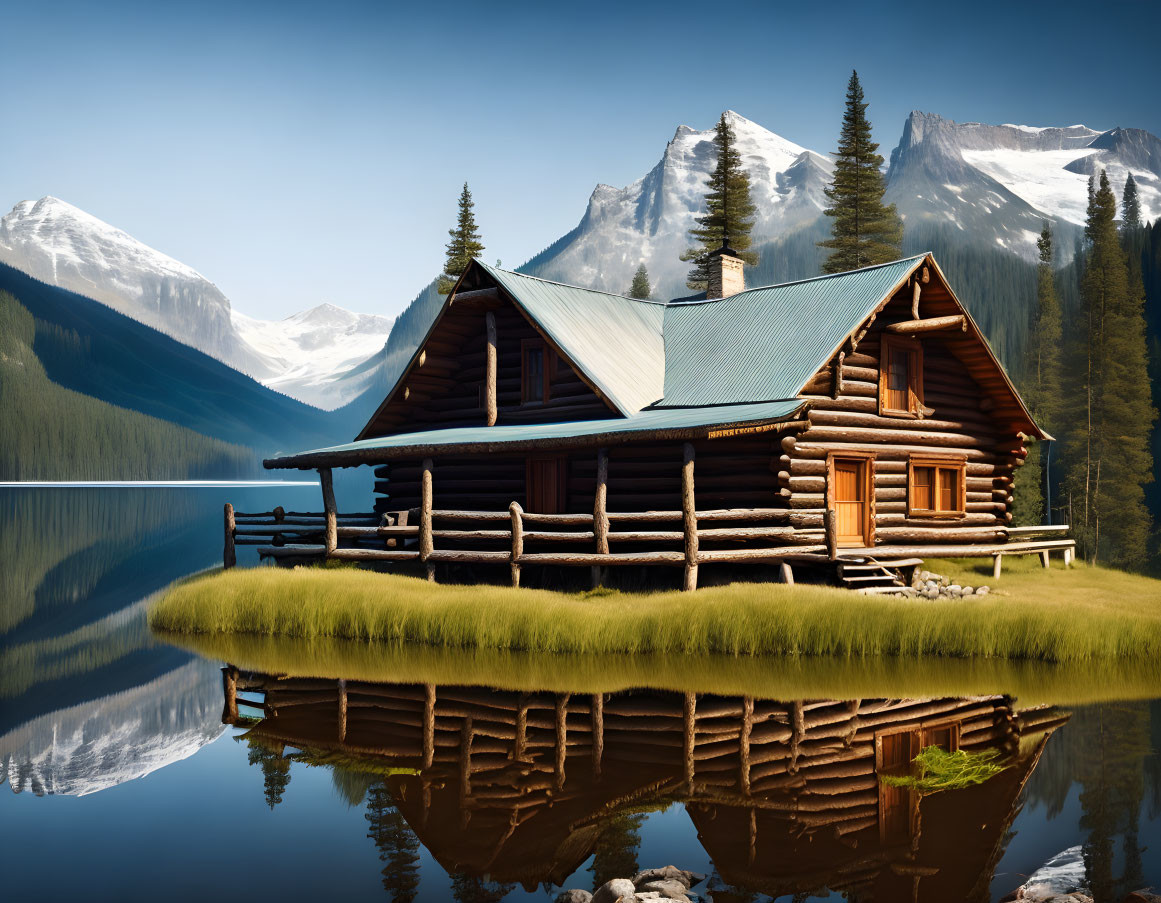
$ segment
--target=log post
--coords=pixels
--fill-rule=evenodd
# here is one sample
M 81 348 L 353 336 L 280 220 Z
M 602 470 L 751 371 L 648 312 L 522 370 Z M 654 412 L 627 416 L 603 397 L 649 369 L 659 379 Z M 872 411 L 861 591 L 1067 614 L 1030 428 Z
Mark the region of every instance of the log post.
M 327 558 L 337 549 L 337 510 L 333 488 L 332 472 L 330 468 L 320 468 L 319 471 L 325 515 L 325 554 Z
M 683 589 L 691 592 L 697 588 L 698 562 L 698 538 L 694 483 L 694 449 L 691 443 L 686 442 L 683 448 L 682 483 L 682 503 L 685 563 Z
M 232 503 L 225 503 L 224 508 L 224 535 L 223 568 L 228 569 L 236 566 L 235 532 L 236 526 L 234 509 Z
M 739 740 L 739 750 L 740 766 L 739 777 L 741 792 L 749 797 L 751 788 L 750 769 L 751 765 L 750 756 L 750 740 L 753 722 L 754 704 L 754 697 L 746 696 L 743 700 L 743 711 L 742 722 Z
M 513 587 L 518 587 L 520 583 L 520 573 L 521 567 L 519 561 L 523 553 L 523 547 L 522 508 L 517 501 L 512 501 L 509 508 L 511 527 L 511 559 L 510 563 L 511 583 Z
M 915 278 L 913 285 L 913 290 L 912 307 L 911 311 L 913 320 L 919 320 L 919 303 L 922 290 L 921 281 Z
M 688 789 L 692 791 L 695 772 L 696 716 L 696 694 L 687 691 L 684 695 L 683 716 L 683 756 L 685 781 Z
M 565 781 L 565 764 L 567 753 L 567 738 L 568 734 L 567 717 L 567 709 L 570 698 L 570 693 L 556 694 L 555 705 L 555 757 L 554 766 L 555 786 L 558 791 L 564 787 Z
M 1049 569 L 1050 565 L 1049 558 L 1049 550 L 1044 550 L 1039 553 L 1042 565 L 1044 569 Z
M 517 709 L 513 753 L 513 761 L 523 761 L 526 754 L 528 701 L 526 695 L 521 694 Z
M 608 538 L 610 523 L 607 510 L 608 449 L 599 448 L 597 458 L 596 486 L 594 495 L 593 526 L 596 544 L 596 553 L 601 554 L 610 554 Z M 601 566 L 592 566 L 592 588 L 599 586 L 601 582 Z
M 791 565 L 783 560 L 779 565 L 779 572 L 781 582 L 788 585 L 794 585 L 794 580 L 793 571 Z
M 235 724 L 238 719 L 237 694 L 237 669 L 232 666 L 222 667 L 224 701 L 224 707 L 222 718 L 224 724 Z
M 347 697 L 346 682 L 344 679 L 338 679 L 338 742 L 341 744 L 345 742 L 347 730 L 348 700 Z
M 423 769 L 430 769 L 434 760 L 435 741 L 434 743 L 436 689 L 434 684 L 424 684 L 425 694 L 423 725 Z
M 425 458 L 422 463 L 422 468 L 420 488 L 419 535 L 419 551 L 421 560 L 426 566 L 427 578 L 430 582 L 434 580 L 434 568 L 426 562 L 433 550 L 432 517 L 432 508 L 433 490 L 432 477 L 433 463 L 431 458 Z
M 492 426 L 496 425 L 498 414 L 497 389 L 497 332 L 494 312 L 489 310 L 485 315 L 487 340 L 486 355 L 486 373 L 485 386 L 487 425 Z
M 597 693 L 592 695 L 591 710 L 591 735 L 592 743 L 591 747 L 593 772 L 594 778 L 599 778 L 601 774 L 601 764 L 603 755 L 604 737 L 603 706 L 603 693 Z
M 827 549 L 828 557 L 832 561 L 837 560 L 838 556 L 837 514 L 835 510 L 828 507 L 824 513 L 825 539 Z
M 993 557 L 993 579 L 996 580 L 1000 579 L 1002 568 L 1002 555 L 996 553 Z

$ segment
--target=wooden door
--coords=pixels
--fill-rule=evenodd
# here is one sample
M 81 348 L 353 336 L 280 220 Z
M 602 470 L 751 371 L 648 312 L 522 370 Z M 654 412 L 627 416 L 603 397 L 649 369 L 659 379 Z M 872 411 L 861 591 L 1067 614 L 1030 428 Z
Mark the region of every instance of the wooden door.
M 833 506 L 836 514 L 838 541 L 840 545 L 851 546 L 869 545 L 869 520 L 870 516 L 868 468 L 869 460 L 859 458 L 835 458 L 833 462 L 832 487 Z
M 567 466 L 567 459 L 559 456 L 529 457 L 526 472 L 526 507 L 529 512 L 547 514 L 564 513 Z
M 879 797 L 878 801 L 880 837 L 883 843 L 898 843 L 907 840 L 914 831 L 918 800 L 912 788 L 895 786 L 879 781 Z M 911 774 L 913 769 L 912 761 L 919 751 L 918 732 L 906 730 L 876 736 L 876 774 L 897 777 L 905 777 Z

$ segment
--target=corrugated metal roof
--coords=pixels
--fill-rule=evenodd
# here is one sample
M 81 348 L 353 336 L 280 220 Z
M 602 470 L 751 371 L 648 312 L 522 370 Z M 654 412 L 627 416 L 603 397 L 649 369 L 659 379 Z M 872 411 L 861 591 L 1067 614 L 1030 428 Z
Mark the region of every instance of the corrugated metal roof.
M 629 415 L 661 399 L 663 390 L 665 345 L 662 336 L 665 305 L 567 285 L 494 268 L 475 261 L 517 301 L 558 346 L 623 414 Z
M 662 431 L 703 430 L 779 422 L 790 419 L 806 404 L 802 399 L 792 398 L 755 404 L 683 408 L 649 408 L 628 417 L 558 423 L 506 425 L 449 428 L 379 437 L 301 453 L 305 456 L 325 454 L 341 457 L 350 453 L 362 453 L 377 449 L 428 448 L 437 449 L 442 446 L 479 446 L 480 451 L 492 450 L 502 446 L 556 440 L 581 439 L 607 436 L 614 441 L 619 437 L 630 438 L 633 433 Z M 294 456 L 275 459 L 280 467 L 295 467 Z
M 663 330 L 665 347 L 664 405 L 701 405 L 750 402 L 795 396 L 842 342 L 927 256 L 919 256 L 845 273 L 745 291 L 723 299 L 674 303 L 666 307 Z

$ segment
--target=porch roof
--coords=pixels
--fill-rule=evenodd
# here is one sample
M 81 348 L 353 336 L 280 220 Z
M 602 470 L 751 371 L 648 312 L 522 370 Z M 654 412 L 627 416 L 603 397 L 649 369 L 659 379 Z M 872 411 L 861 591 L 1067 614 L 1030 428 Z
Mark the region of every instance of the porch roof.
M 720 431 L 759 429 L 795 419 L 808 404 L 801 397 L 747 404 L 686 407 L 651 407 L 626 417 L 555 423 L 460 427 L 383 436 L 266 460 L 266 468 L 294 469 L 371 464 L 396 458 L 455 453 L 487 453 L 592 446 L 621 443 L 645 438 L 686 439 L 707 438 Z

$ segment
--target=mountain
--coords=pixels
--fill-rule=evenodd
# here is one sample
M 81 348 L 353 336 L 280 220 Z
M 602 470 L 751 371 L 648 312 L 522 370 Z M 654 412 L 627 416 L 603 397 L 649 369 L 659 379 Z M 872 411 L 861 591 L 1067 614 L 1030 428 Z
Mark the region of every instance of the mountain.
M 49 379 L 58 386 L 228 442 L 247 446 L 265 455 L 346 441 L 357 429 L 344 412 L 327 413 L 271 390 L 236 370 L 101 303 L 40 281 L 0 262 L 0 290 L 9 292 L 34 318 L 33 350 Z
M 338 408 L 360 392 L 360 382 L 341 379 L 343 374 L 380 350 L 392 324 L 390 318 L 353 314 L 328 303 L 272 324 L 236 312 L 226 295 L 194 269 L 146 245 L 121 230 L 51 195 L 36 201 L 21 201 L 0 222 L 0 260 L 44 282 L 89 297 L 207 354 L 291 396 L 326 409 Z
M 520 269 L 533 275 L 619 293 L 626 291 L 639 264 L 646 263 L 656 298 L 667 298 L 687 293 L 684 277 L 691 265 L 677 258 L 689 245 L 688 232 L 703 209 L 705 185 L 717 159 L 712 130 L 696 130 L 682 124 L 667 145 L 660 161 L 649 173 L 622 189 L 598 184 L 578 226 Z M 831 178 L 832 166 L 829 158 L 790 142 L 730 110 L 724 114 L 733 127 L 742 163 L 750 177 L 752 196 L 759 212 L 753 229 L 754 245 L 781 239 L 818 221 L 826 204 L 822 191 Z
M 1035 242 L 1045 219 L 1053 223 L 1061 250 L 1070 256 L 1085 223 L 1088 175 L 1104 168 L 1119 196 L 1130 170 L 1138 184 L 1144 219 L 1151 220 L 1161 215 L 1161 139 L 1138 129 L 1114 129 L 1103 133 L 1079 124 L 1063 128 L 960 123 L 917 110 L 908 116 L 900 142 L 891 155 L 886 201 L 895 203 L 910 233 L 933 229 L 956 230 L 964 242 L 997 247 L 1033 261 L 1037 253 Z
M 259 352 L 270 365 L 265 376 L 258 377 L 266 386 L 325 410 L 332 410 L 352 400 L 367 388 L 369 379 L 362 365 L 382 350 L 393 323 L 392 318 L 371 314 L 357 314 L 327 303 L 293 315 L 281 321 L 262 321 L 233 310 L 232 318 L 235 331 L 249 347 Z

